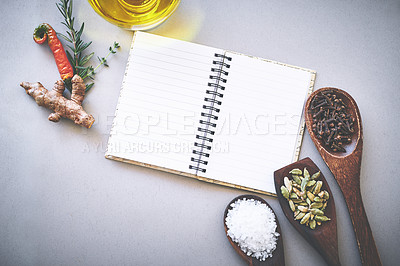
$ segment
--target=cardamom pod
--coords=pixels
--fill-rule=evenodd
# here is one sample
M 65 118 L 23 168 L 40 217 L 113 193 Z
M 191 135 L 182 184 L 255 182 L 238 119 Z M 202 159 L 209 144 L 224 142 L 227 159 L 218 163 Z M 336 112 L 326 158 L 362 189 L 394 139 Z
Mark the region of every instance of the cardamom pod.
M 308 181 L 308 182 L 306 186 L 308 187 L 312 187 L 316 182 L 315 180 L 312 180 Z
M 294 213 L 296 209 L 296 208 L 293 201 L 291 200 L 289 200 L 289 204 L 290 208 Z
M 299 185 L 300 185 L 302 180 L 301 180 L 299 176 L 295 175 L 292 175 L 293 179 L 295 182 L 296 183 Z
M 292 185 L 292 186 L 298 188 L 296 189 L 301 189 L 301 186 L 298 184 L 293 180 Z M 301 184 L 301 181 L 300 182 Z
M 306 202 L 309 206 L 310 205 L 313 203 L 311 201 L 307 196 L 306 201 Z
M 319 193 L 323 183 L 322 181 L 317 181 L 316 185 L 313 191 L 313 194 L 316 195 Z
M 319 197 L 314 197 L 314 202 L 323 202 L 323 199 Z
M 308 213 L 301 219 L 300 224 L 305 224 L 309 219 L 311 215 L 311 213 Z
M 310 207 L 312 209 L 318 209 L 322 207 L 323 207 L 323 203 L 317 202 L 315 202 L 311 204 Z
M 321 216 L 317 215 L 313 218 L 318 222 L 325 222 L 331 220 L 331 219 L 325 216 Z
M 315 172 L 311 177 L 311 181 L 312 180 L 319 178 L 319 177 L 321 173 L 319 170 L 316 174 Z
M 305 193 L 307 193 L 307 197 L 312 201 L 314 201 L 315 196 L 310 192 L 308 191 Z
M 297 220 L 302 219 L 306 214 L 307 213 L 301 212 L 297 215 L 296 215 L 294 219 Z
M 304 178 L 307 178 L 309 180 L 310 179 L 310 175 L 307 169 L 305 167 L 303 173 Z
M 328 192 L 327 192 L 325 189 L 323 198 L 327 200 L 328 200 L 330 196 Z
M 285 199 L 289 200 L 289 192 L 285 186 L 281 186 L 281 192 L 284 198 L 287 198 Z
M 310 209 L 310 211 L 313 215 L 317 215 L 322 216 L 324 215 L 324 212 L 322 210 L 318 209 Z
M 293 187 L 293 191 L 296 193 L 298 197 L 301 197 L 303 195 L 301 193 L 297 188 Z
M 284 177 L 284 184 L 286 187 L 289 193 L 292 191 L 292 186 L 288 178 L 289 177 Z
M 316 186 L 316 182 L 314 185 L 309 188 L 309 191 L 313 192 Z
M 324 191 L 320 191 L 318 194 L 318 197 L 323 198 L 324 196 Z
M 293 175 L 302 175 L 302 171 L 300 169 L 296 168 L 294 169 L 292 169 L 289 173 Z
M 290 195 L 290 198 L 293 199 L 298 199 L 298 197 L 296 193 L 292 192 Z
M 301 212 L 306 212 L 304 213 L 308 212 L 309 208 L 308 210 L 308 207 L 302 206 L 301 205 L 297 207 Z
M 304 192 L 300 192 L 300 196 L 303 201 L 306 199 L 306 193 Z
M 306 188 L 306 186 L 309 180 L 309 175 L 308 177 L 304 177 L 302 180 L 301 185 L 301 191 L 302 191 L 304 192 Z M 306 172 L 306 169 L 305 170 Z
M 310 229 L 314 230 L 316 227 L 316 221 L 315 220 L 311 220 L 309 225 L 310 227 Z

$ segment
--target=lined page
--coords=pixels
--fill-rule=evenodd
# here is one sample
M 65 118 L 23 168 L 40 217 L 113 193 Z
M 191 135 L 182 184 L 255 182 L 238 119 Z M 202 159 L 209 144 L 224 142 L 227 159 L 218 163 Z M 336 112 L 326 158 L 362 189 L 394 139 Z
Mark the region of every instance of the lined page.
M 116 157 L 183 172 L 195 174 L 189 167 L 203 103 L 213 59 L 216 52 L 221 52 L 221 50 L 141 32 L 136 32 L 133 41 L 116 112 L 107 148 L 106 157 Z
M 312 80 L 313 74 L 309 71 L 243 55 L 227 52 L 226 56 L 232 57 L 226 83 L 214 139 L 214 148 L 210 153 L 207 170 L 204 176 L 244 187 L 275 193 L 273 177 L 274 171 L 292 162 L 295 150 L 299 129 L 301 122 L 303 106 Z

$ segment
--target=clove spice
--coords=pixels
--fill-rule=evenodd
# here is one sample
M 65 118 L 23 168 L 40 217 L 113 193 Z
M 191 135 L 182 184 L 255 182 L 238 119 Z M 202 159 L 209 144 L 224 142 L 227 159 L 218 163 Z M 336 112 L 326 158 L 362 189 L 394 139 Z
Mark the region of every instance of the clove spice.
M 311 102 L 310 107 L 313 120 L 312 129 L 317 138 L 322 140 L 323 144 L 333 152 L 344 152 L 347 150 L 343 147 L 352 141 L 352 135 L 354 132 L 354 124 L 355 120 L 351 115 L 347 113 L 347 106 L 340 97 L 331 90 L 326 90 L 315 95 Z

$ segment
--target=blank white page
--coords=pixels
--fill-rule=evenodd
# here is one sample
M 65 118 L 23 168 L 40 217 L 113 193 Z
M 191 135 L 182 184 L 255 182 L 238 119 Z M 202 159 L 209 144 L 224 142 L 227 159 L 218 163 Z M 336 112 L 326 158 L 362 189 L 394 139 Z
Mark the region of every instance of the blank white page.
M 206 173 L 202 175 L 208 178 L 220 180 L 228 183 L 268 192 L 275 193 L 273 177 L 274 171 L 294 161 L 296 148 L 302 119 L 302 112 L 306 97 L 312 87 L 314 73 L 311 71 L 230 52 L 226 52 L 226 56 L 231 57 L 229 72 L 223 93 L 222 104 L 218 116 L 216 132 L 213 137 L 214 148 L 210 152 Z
M 195 174 L 196 170 L 190 170 L 191 158 L 205 94 L 215 53 L 221 53 L 221 50 L 183 41 L 171 39 L 146 33 L 136 32 L 133 41 L 115 116 L 111 131 L 106 154 L 107 159 L 115 157 L 174 170 Z

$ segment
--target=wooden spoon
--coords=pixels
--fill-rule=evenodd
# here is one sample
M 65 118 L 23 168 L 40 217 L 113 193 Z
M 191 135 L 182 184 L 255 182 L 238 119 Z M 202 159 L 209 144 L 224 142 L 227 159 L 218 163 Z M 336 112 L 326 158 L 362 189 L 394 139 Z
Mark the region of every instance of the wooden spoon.
M 290 209 L 288 201 L 282 196 L 280 187 L 285 184 L 283 180 L 285 176 L 291 178 L 291 174 L 288 173 L 293 169 L 297 168 L 302 170 L 306 167 L 310 174 L 311 175 L 319 171 L 319 169 L 310 158 L 306 158 L 284 167 L 274 172 L 275 187 L 277 192 L 277 196 L 283 212 L 289 221 L 300 234 L 317 250 L 329 265 L 341 265 L 339 260 L 338 251 L 337 225 L 336 220 L 335 204 L 333 195 L 325 178 L 322 173 L 317 180 L 321 180 L 323 183 L 321 190 L 326 190 L 330 195 L 327 206 L 325 210 L 325 216 L 329 217 L 331 220 L 326 222 L 322 222 L 322 224 L 314 229 L 311 229 L 305 225 L 301 225 L 299 220 L 294 220 L 294 215 L 292 210 Z
M 247 262 L 249 266 L 265 266 L 270 265 L 283 266 L 285 265 L 284 254 L 282 235 L 278 219 L 272 208 L 270 206 L 265 200 L 260 197 L 252 195 L 242 195 L 233 199 L 228 205 L 225 210 L 224 215 L 224 226 L 227 237 L 232 246 L 239 255 Z M 273 252 L 271 257 L 267 258 L 265 261 L 261 261 L 253 257 L 249 256 L 244 253 L 236 242 L 233 242 L 229 235 L 227 233 L 228 229 L 225 220 L 227 216 L 228 210 L 232 209 L 231 204 L 237 201 L 239 199 L 252 199 L 257 200 L 267 205 L 271 209 L 274 214 L 276 219 L 275 219 L 277 226 L 276 230 L 280 235 L 277 240 L 277 244 L 276 248 Z
M 363 144 L 362 126 L 360 113 L 356 103 L 352 97 L 344 91 L 336 88 L 322 88 L 312 93 L 306 102 L 305 113 L 306 125 L 311 138 L 322 157 L 333 174 L 342 191 L 344 197 L 349 211 L 363 265 L 382 265 L 380 259 L 362 201 L 360 186 L 360 177 L 361 159 Z M 315 95 L 323 91 L 330 91 L 338 96 L 338 98 L 341 98 L 347 107 L 347 113 L 351 114 L 355 120 L 354 125 L 354 133 L 350 143 L 345 148 L 346 152 L 333 152 L 329 150 L 320 139 L 319 140 L 312 130 L 313 119 L 311 111 L 311 102 Z

